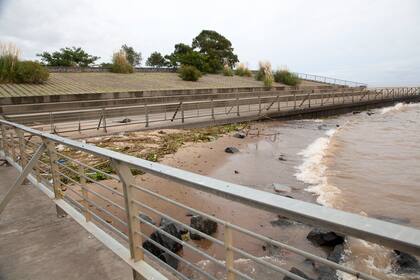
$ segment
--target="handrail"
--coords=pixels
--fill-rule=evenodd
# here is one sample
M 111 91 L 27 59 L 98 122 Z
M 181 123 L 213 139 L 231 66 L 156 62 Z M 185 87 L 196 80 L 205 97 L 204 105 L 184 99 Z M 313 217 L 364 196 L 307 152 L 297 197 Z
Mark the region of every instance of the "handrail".
M 110 158 L 119 162 L 127 164 L 133 168 L 138 168 L 148 173 L 187 185 L 193 188 L 263 209 L 309 224 L 333 229 L 341 233 L 350 235 L 376 243 L 381 239 L 381 244 L 420 255 L 420 230 L 415 229 L 354 214 L 314 204 L 279 196 L 266 192 L 208 177 L 161 164 L 145 160 L 88 144 L 56 135 L 35 130 L 31 128 L 0 119 L 0 124 L 5 124 L 42 138 L 99 156 Z
M 142 229 L 144 226 L 167 237 L 174 242 L 212 262 L 228 274 L 228 280 L 241 279 L 254 279 L 236 268 L 233 264 L 235 257 L 244 257 L 281 275 L 285 275 L 296 280 L 302 280 L 302 277 L 246 251 L 244 248 L 235 247 L 232 232 L 259 242 L 263 242 L 302 256 L 319 264 L 368 280 L 376 280 L 375 276 L 358 271 L 341 263 L 337 263 L 293 246 L 276 240 L 200 210 L 195 209 L 159 192 L 137 184 L 132 170 L 140 170 L 151 175 L 220 197 L 304 223 L 368 241 L 420 256 L 420 230 L 358 215 L 261 191 L 160 164 L 37 130 L 23 125 L 0 119 L 1 133 L 0 154 L 19 171 L 20 175 L 8 193 L 6 200 L 0 201 L 0 214 L 21 182 L 26 178 L 50 197 L 56 204 L 119 256 L 145 279 L 167 279 L 159 272 L 152 269 L 157 265 L 151 261 L 156 255 L 145 247 L 143 241 L 148 241 L 161 249 L 177 260 L 181 260 L 190 268 L 205 276 L 209 274 L 183 255 L 176 256 L 156 243 L 152 236 L 148 237 Z M 152 213 L 182 227 L 224 249 L 225 261 L 195 245 L 179 239 L 141 216 L 142 213 Z M 155 208 L 142 198 L 149 196 L 165 205 L 169 205 L 212 221 L 223 227 L 224 241 L 203 232 L 162 210 L 160 206 Z M 106 176 L 106 181 L 90 178 L 86 172 L 91 166 L 57 150 L 57 145 L 62 145 L 77 153 L 108 160 L 117 175 Z M 185 279 L 181 273 L 157 257 L 158 264 Z M 108 185 L 110 181 L 121 186 L 122 191 L 113 186 Z M 32 144 L 25 146 L 27 136 Z M 39 168 L 40 164 L 47 166 L 47 170 Z M 108 207 L 101 207 L 103 201 Z M 62 187 L 70 191 L 64 193 Z M 128 244 L 128 249 L 121 243 Z
M 296 75 L 301 79 L 307 80 L 320 82 L 329 84 L 340 85 L 355 87 L 367 87 L 367 84 L 353 81 L 335 78 L 325 76 L 310 74 L 295 72 L 292 73 Z

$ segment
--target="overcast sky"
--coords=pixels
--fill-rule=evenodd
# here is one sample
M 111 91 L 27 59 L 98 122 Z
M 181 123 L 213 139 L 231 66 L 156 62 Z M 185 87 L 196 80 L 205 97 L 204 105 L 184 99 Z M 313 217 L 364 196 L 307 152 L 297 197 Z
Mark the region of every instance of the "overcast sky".
M 420 0 L 398 0 L 298 1 L 294 0 L 286 1 L 241 1 L 213 0 L 209 1 L 155 0 L 151 1 L 59 0 L 0 0 L 0 42 L 14 42 L 21 50 L 23 59 L 35 59 L 38 52 L 53 51 L 65 46 L 81 46 L 90 53 L 101 57 L 101 61 L 109 61 L 113 52 L 125 43 L 142 52 L 144 59 L 154 50 L 166 54 L 172 52 L 174 44 L 181 42 L 191 44 L 192 39 L 203 29 L 215 30 L 229 39 L 240 59 L 252 68 L 257 66 L 259 60 L 268 60 L 275 67 L 287 66 L 291 71 L 325 75 L 377 85 L 420 85 Z

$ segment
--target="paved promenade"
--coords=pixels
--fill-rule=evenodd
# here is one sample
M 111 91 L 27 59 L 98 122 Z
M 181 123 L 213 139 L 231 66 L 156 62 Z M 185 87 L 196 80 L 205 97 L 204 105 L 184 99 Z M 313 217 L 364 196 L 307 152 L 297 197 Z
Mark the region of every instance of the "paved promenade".
M 121 260 L 69 217 L 57 218 L 54 203 L 36 188 L 31 185 L 23 185 L 0 216 L 0 280 L 59 280 L 71 279 L 86 280 L 105 279 L 119 280 L 132 279 L 131 269 Z M 0 166 L 0 200 L 17 176 L 17 171 L 12 167 Z

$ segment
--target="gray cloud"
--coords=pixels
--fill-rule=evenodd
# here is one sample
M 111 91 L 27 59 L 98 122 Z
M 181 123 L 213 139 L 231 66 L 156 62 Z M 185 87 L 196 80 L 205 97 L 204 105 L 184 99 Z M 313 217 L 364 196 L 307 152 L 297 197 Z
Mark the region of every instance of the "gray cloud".
M 257 66 L 259 60 L 269 60 L 274 67 L 287 65 L 291 70 L 366 82 L 373 85 L 420 85 L 420 2 L 415 0 L 397 1 L 388 0 L 378 1 L 371 0 L 337 1 L 330 0 L 318 1 L 226 1 L 216 0 L 208 2 L 194 1 L 150 1 L 58 0 L 53 1 L 41 0 L 0 0 L 0 41 L 13 41 L 22 51 L 22 57 L 33 60 L 38 52 L 55 50 L 65 46 L 81 46 L 91 53 L 100 56 L 105 62 L 124 42 L 143 52 L 144 58 L 155 50 L 165 53 L 171 52 L 175 43 L 182 42 L 189 43 L 203 29 L 212 29 L 221 33 L 231 40 L 241 60 L 253 67 Z

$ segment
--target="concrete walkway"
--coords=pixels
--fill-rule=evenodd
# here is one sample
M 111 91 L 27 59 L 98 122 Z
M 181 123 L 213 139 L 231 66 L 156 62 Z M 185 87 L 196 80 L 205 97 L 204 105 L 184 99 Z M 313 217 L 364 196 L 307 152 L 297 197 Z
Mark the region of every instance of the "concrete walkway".
M 132 269 L 69 217 L 57 218 L 54 203 L 36 188 L 31 185 L 23 185 L 0 216 L 0 280 L 17 279 L 21 280 L 78 279 L 102 279 L 132 279 Z M 17 171 L 12 167 L 1 166 L 0 171 L 0 200 L 1 200 L 17 175 Z

